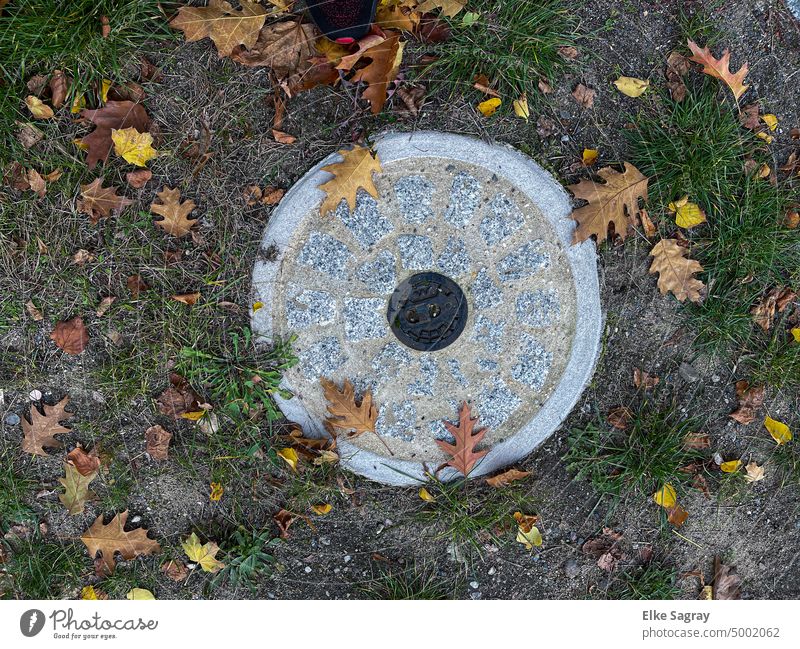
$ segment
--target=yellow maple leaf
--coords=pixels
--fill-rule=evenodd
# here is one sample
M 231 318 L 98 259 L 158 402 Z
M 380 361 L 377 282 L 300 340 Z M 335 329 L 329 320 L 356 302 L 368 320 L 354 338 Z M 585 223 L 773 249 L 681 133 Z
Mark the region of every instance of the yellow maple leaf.
M 180 543 L 186 555 L 190 560 L 199 564 L 203 571 L 213 573 L 217 572 L 223 568 L 225 564 L 216 559 L 216 555 L 219 551 L 218 544 L 211 542 L 201 544 L 196 534 L 192 533 L 188 538 Z
M 25 100 L 25 103 L 34 118 L 39 119 L 49 119 L 54 118 L 55 115 L 53 109 L 49 106 L 43 103 L 40 99 L 33 95 L 29 95 Z
M 132 588 L 126 595 L 126 599 L 137 601 L 152 600 L 156 599 L 152 592 L 146 589 L 140 588 Z
M 741 460 L 731 460 L 733 461 L 722 462 L 720 465 L 720 471 L 727 473 L 734 473 L 738 471 L 742 464 Z
M 493 97 L 478 104 L 477 109 L 483 116 L 488 117 L 492 116 L 495 113 L 502 103 L 501 98 Z
M 691 228 L 706 222 L 706 215 L 699 205 L 689 201 L 688 195 L 684 195 L 682 198 L 675 202 L 670 202 L 668 206 L 668 210 L 676 215 L 675 221 L 678 226 L 687 229 Z
M 332 505 L 328 503 L 324 503 L 322 504 L 318 504 L 311 507 L 312 512 L 318 515 L 323 516 L 328 514 L 332 509 Z
M 764 422 L 764 425 L 779 446 L 792 440 L 792 433 L 787 425 L 779 421 L 773 419 L 766 415 Z
M 297 472 L 298 457 L 297 452 L 292 447 L 286 447 L 288 448 L 283 448 L 277 451 L 277 455 L 287 463 L 293 471 Z
M 122 129 L 111 129 L 111 138 L 114 144 L 116 154 L 120 156 L 128 162 L 144 168 L 147 162 L 151 159 L 157 156 L 157 151 L 152 147 L 153 139 L 150 133 L 141 133 L 133 127 Z
M 671 484 L 667 483 L 660 490 L 653 494 L 653 498 L 656 503 L 657 504 L 667 509 L 673 508 L 677 502 L 677 496 L 675 488 Z
M 523 119 L 527 122 L 530 116 L 530 112 L 527 97 L 524 92 L 519 99 L 513 101 L 513 109 L 516 116 Z
M 614 83 L 618 90 L 629 97 L 635 98 L 641 96 L 646 91 L 649 86 L 649 81 L 627 76 L 620 76 Z

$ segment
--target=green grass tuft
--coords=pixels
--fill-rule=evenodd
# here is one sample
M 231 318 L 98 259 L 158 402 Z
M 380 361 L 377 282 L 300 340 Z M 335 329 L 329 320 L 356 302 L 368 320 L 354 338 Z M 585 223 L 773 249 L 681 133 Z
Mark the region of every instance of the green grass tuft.
M 621 574 L 610 587 L 605 599 L 620 600 L 673 600 L 680 598 L 681 590 L 676 586 L 677 576 L 676 570 L 655 563 L 650 563 L 626 571 Z
M 457 588 L 455 584 L 436 574 L 432 566 L 420 566 L 414 564 L 408 567 L 394 566 L 380 569 L 376 575 L 368 582 L 359 587 L 365 598 L 379 600 L 442 600 L 455 599 Z

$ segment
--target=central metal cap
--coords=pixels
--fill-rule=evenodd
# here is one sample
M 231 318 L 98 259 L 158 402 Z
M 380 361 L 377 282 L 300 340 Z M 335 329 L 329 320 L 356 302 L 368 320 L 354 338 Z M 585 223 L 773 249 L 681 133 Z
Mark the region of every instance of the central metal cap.
M 401 283 L 394 292 L 389 301 L 387 316 L 390 327 L 397 338 L 408 347 L 421 351 L 437 351 L 450 345 L 461 335 L 467 323 L 468 309 L 466 297 L 460 287 L 450 278 L 434 272 L 426 272 L 413 275 Z

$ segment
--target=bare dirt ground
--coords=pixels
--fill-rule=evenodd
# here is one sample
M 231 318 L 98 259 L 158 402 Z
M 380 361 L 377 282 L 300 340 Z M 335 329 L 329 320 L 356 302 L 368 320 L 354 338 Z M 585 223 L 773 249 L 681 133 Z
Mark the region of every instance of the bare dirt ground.
M 598 496 L 589 483 L 573 481 L 563 461 L 568 431 L 605 415 L 610 408 L 642 401 L 630 378 L 636 366 L 660 377 L 663 397 L 688 416 L 700 417 L 716 451 L 767 463 L 771 453 L 759 421 L 742 427 L 727 416 L 736 406 L 734 382 L 742 377 L 734 360 L 697 353 L 676 300 L 657 293 L 644 241 L 634 235 L 624 246 L 603 246 L 599 258 L 606 323 L 603 352 L 594 379 L 562 429 L 521 465 L 533 475 L 522 487 L 525 502 L 541 516 L 542 548 L 530 553 L 506 530 L 496 541 L 487 535 L 470 563 L 459 561 L 436 524 L 421 523 L 416 515 L 424 506 L 415 489 L 399 490 L 340 473 L 347 494 L 332 475 L 322 486 L 299 488 L 278 464 L 243 456 L 225 474 L 225 497 L 210 503 L 207 489 L 220 464 L 205 435 L 189 422 L 165 420 L 153 400 L 165 387 L 176 344 L 204 344 L 205 328 L 223 332 L 247 324 L 250 273 L 271 207 L 246 207 L 241 192 L 249 184 L 289 187 L 317 161 L 360 136 L 387 130 L 435 129 L 469 134 L 517 146 L 568 183 L 583 173 L 574 166 L 584 147 L 600 149 L 602 165 L 626 159 L 624 131 L 638 107 L 609 84 L 618 74 L 661 80 L 667 54 L 678 45 L 680 2 L 589 0 L 577 8 L 583 32 L 579 72 L 560 79 L 548 101 L 533 108 L 529 124 L 508 115 L 487 122 L 473 110 L 480 94 L 468 88 L 452 96 L 449 88 L 434 89 L 416 119 L 388 109 L 376 118 L 344 91 L 321 87 L 289 103 L 284 129 L 297 137 L 296 145 L 281 146 L 268 135 L 273 112 L 269 74 L 219 59 L 208 41 L 155 48 L 146 55 L 163 69 L 163 82 L 146 85 L 148 111 L 160 128 L 164 151 L 211 129 L 213 157 L 193 175 L 193 162 L 176 155 L 160 158 L 152 164 L 156 181 L 129 193 L 138 204 L 122 218 L 93 227 L 75 209 L 77 182 L 51 195 L 21 223 L 15 237 L 46 241 L 50 252 L 33 265 L 3 253 L 2 287 L 17 308 L 0 328 L 1 450 L 32 483 L 23 500 L 48 527 L 46 540 L 72 544 L 99 514 L 129 509 L 164 547 L 165 556 L 120 564 L 121 583 L 151 588 L 159 598 L 240 597 L 316 599 L 359 598 L 388 569 L 416 567 L 448 585 L 453 598 L 602 598 L 615 579 L 580 550 L 583 542 L 607 526 L 623 534 L 624 562 L 635 562 L 642 548 L 651 545 L 658 560 L 680 575 L 699 569 L 710 579 L 714 555 L 723 555 L 741 574 L 745 598 L 795 598 L 800 596 L 800 491 L 777 471 L 729 497 L 694 493 L 683 503 L 691 515 L 680 531 L 667 526 L 649 498 L 631 494 L 616 504 Z M 750 61 L 753 96 L 781 119 L 774 150 L 780 163 L 790 151 L 789 129 L 800 125 L 800 26 L 779 1 L 727 1 L 707 5 L 709 16 L 738 61 Z M 259 581 L 256 590 L 205 589 L 199 575 L 177 584 L 158 572 L 163 559 L 180 555 L 180 540 L 196 528 L 208 537 L 242 523 L 256 529 L 272 526 L 272 514 L 297 499 L 319 497 L 334 505 L 330 515 L 292 525 L 290 539 L 275 546 L 274 572 Z M 81 516 L 69 516 L 57 500 L 62 457 L 20 458 L 21 426 L 7 424 L 7 413 L 26 414 L 31 389 L 40 389 L 49 404 L 69 393 L 74 414 L 65 444 L 98 445 L 112 453 L 114 470 L 100 480 L 97 498 Z M 177 246 L 151 229 L 147 208 L 163 185 L 179 188 L 198 203 L 200 241 L 180 244 L 184 260 L 177 270 L 160 260 Z M 126 276 L 139 271 L 161 296 L 201 289 L 203 318 L 198 320 L 179 304 L 150 306 L 127 299 Z M 48 340 L 51 323 L 82 313 L 91 333 L 89 349 L 79 357 L 65 357 Z M 174 431 L 172 461 L 158 465 L 144 455 L 143 430 L 157 422 Z M 771 415 L 798 430 L 798 393 L 771 391 L 765 406 Z M 593 108 L 581 111 L 569 93 L 579 81 L 598 90 Z M 114 367 L 142 369 L 147 381 L 118 390 Z M 677 583 L 685 598 L 697 598 L 701 585 L 696 577 L 681 577 Z M 77 271 L 69 260 L 79 248 L 93 252 L 98 260 Z M 92 315 L 101 295 L 122 296 L 106 317 Z M 535 117 L 542 114 L 558 123 L 554 136 L 538 136 Z M 45 321 L 36 324 L 22 313 L 28 299 L 44 307 Z M 67 148 L 77 129 L 65 122 L 60 145 Z M 263 440 L 282 428 L 261 423 Z M 93 582 L 88 556 L 83 584 Z M 20 240 L 21 256 L 36 249 Z M 80 583 L 60 595 L 77 597 Z M 140 267 L 131 249 L 142 250 Z M 425 50 L 416 45 L 409 60 Z

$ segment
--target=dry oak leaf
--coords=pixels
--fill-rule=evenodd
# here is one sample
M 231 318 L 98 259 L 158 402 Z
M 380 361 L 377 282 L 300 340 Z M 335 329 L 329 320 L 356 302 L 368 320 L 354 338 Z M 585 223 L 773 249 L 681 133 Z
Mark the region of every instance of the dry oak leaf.
M 635 217 L 639 212 L 639 197 L 646 201 L 648 193 L 648 178 L 641 174 L 637 168 L 626 162 L 622 174 L 610 167 L 601 168 L 597 173 L 605 182 L 599 183 L 589 179 L 581 179 L 579 183 L 567 187 L 577 198 L 587 200 L 588 204 L 573 211 L 571 218 L 578 222 L 573 238 L 573 243 L 578 243 L 596 235 L 598 244 L 607 238 L 610 225 L 614 225 L 614 233 L 624 240 L 627 235 L 628 223 L 635 223 Z
M 279 530 L 279 535 L 281 539 L 289 539 L 289 529 L 294 522 L 298 517 L 298 515 L 284 509 L 282 509 L 272 516 Z
M 352 78 L 352 82 L 368 82 L 368 86 L 363 92 L 362 97 L 370 102 L 372 114 L 378 114 L 384 108 L 388 95 L 388 85 L 396 79 L 401 62 L 405 43 L 401 42 L 399 33 L 389 36 L 390 32 L 387 32 L 387 38 L 380 43 L 366 50 L 362 56 L 370 59 L 370 63 L 365 67 L 358 70 Z
M 21 446 L 23 452 L 44 456 L 48 456 L 43 448 L 61 448 L 61 443 L 54 436 L 69 433 L 70 429 L 58 423 L 74 416 L 64 410 L 69 402 L 70 397 L 66 396 L 54 406 L 43 404 L 44 415 L 32 404 L 29 418 L 23 416 L 22 421 L 23 438 Z
M 649 270 L 650 274 L 659 273 L 657 284 L 660 291 L 663 296 L 669 291 L 681 302 L 687 299 L 699 304 L 702 300 L 700 292 L 705 286 L 702 281 L 693 277 L 694 273 L 701 272 L 703 269 L 699 262 L 685 257 L 687 248 L 681 247 L 676 239 L 663 239 L 654 246 L 649 255 L 654 258 Z
M 108 101 L 103 107 L 96 109 L 83 109 L 80 114 L 82 118 L 92 122 L 96 127 L 93 131 L 79 140 L 79 147 L 87 151 L 87 157 L 86 162 L 89 169 L 93 169 L 98 161 L 106 162 L 110 154 L 113 145 L 112 136 L 112 129 L 120 130 L 128 128 L 134 128 L 140 133 L 150 132 L 151 121 L 145 110 L 140 104 L 129 101 Z
M 583 84 L 578 84 L 572 93 L 572 95 L 578 104 L 583 108 L 589 108 L 593 106 L 596 91 L 590 88 L 589 88 Z
M 167 460 L 170 442 L 173 434 L 159 425 L 155 425 L 146 429 L 145 433 L 146 449 L 147 454 L 154 460 Z
M 199 400 L 199 396 L 191 387 L 186 379 L 176 373 L 171 373 L 169 379 L 171 384 L 157 399 L 158 407 L 160 412 L 177 420 L 181 419 L 183 414 L 200 411 Z
M 710 442 L 711 444 L 710 436 L 706 433 L 689 432 L 684 436 L 683 445 L 683 449 L 701 450 L 710 448 Z
M 633 371 L 633 384 L 637 389 L 644 388 L 645 390 L 653 388 L 660 382 L 660 378 L 650 374 L 637 367 L 635 367 Z
M 50 336 L 56 345 L 68 354 L 77 355 L 83 352 L 88 343 L 89 337 L 85 326 L 81 317 L 75 317 L 70 320 L 58 322 Z
M 410 11 L 404 12 L 405 7 L 401 4 L 401 0 L 395 0 L 392 2 L 382 2 L 377 8 L 374 22 L 384 29 L 396 29 L 409 32 L 413 32 L 415 28 L 420 22 L 420 14 L 416 12 Z
M 122 196 L 117 195 L 117 187 L 102 187 L 103 179 L 98 178 L 88 184 L 81 185 L 81 198 L 78 202 L 79 211 L 88 215 L 92 223 L 97 224 L 100 219 L 109 217 L 115 210 L 118 214 L 135 201 Z
M 475 451 L 475 447 L 480 443 L 487 432 L 486 428 L 475 429 L 478 419 L 471 416 L 471 408 L 466 402 L 462 402 L 459 411 L 459 424 L 455 425 L 443 419 L 443 423 L 448 431 L 455 439 L 455 445 L 442 440 L 436 440 L 437 446 L 451 458 L 444 464 L 450 466 L 467 477 L 480 459 L 487 454 L 488 450 Z
M 242 45 L 249 49 L 255 45 L 267 14 L 266 9 L 257 2 L 246 0 L 240 0 L 241 10 L 234 10 L 233 6 L 224 0 L 209 0 L 208 6 L 204 7 L 185 6 L 180 8 L 177 15 L 168 23 L 175 29 L 183 31 L 187 42 L 197 41 L 207 37 L 211 38 L 217 48 L 219 57 L 229 56 L 237 46 Z
M 158 542 L 147 537 L 147 529 L 139 528 L 128 532 L 124 530 L 128 517 L 128 509 L 114 517 L 106 526 L 103 522 L 103 515 L 98 516 L 92 525 L 81 537 L 93 560 L 100 556 L 96 563 L 98 572 L 105 575 L 113 574 L 116 564 L 114 556 L 117 551 L 126 561 L 141 556 L 159 553 L 161 548 Z
M 763 406 L 765 398 L 765 385 L 751 386 L 747 380 L 740 380 L 736 382 L 736 394 L 738 401 L 738 409 L 728 416 L 739 423 L 746 425 L 752 422 L 756 419 L 756 411 Z
M 85 452 L 79 445 L 76 448 L 69 452 L 66 459 L 67 463 L 75 467 L 78 472 L 83 476 L 87 476 L 98 471 L 101 463 L 96 446 L 90 453 Z
M 188 215 L 197 207 L 194 201 L 190 199 L 180 203 L 180 189 L 164 187 L 156 196 L 161 203 L 151 203 L 151 211 L 164 219 L 155 221 L 155 224 L 171 235 L 177 237 L 182 237 L 189 233 L 196 222 L 196 219 L 189 219 Z
M 689 38 L 686 43 L 693 55 L 689 60 L 704 65 L 702 72 L 708 75 L 722 80 L 731 90 L 737 102 L 749 87 L 743 83 L 749 69 L 746 63 L 734 74 L 730 71 L 730 50 L 724 49 L 721 59 L 715 59 L 707 46 L 703 48 Z
M 667 65 L 665 75 L 667 79 L 667 87 L 673 100 L 678 103 L 682 102 L 685 98 L 687 93 L 687 88 L 683 78 L 688 72 L 690 68 L 689 60 L 678 52 L 672 51 L 667 59 Z
M 54 71 L 49 82 L 49 86 L 51 91 L 51 102 L 54 108 L 58 109 L 63 105 L 66 100 L 70 81 L 62 70 L 54 70 Z
M 85 475 L 81 474 L 75 466 L 66 462 L 64 465 L 65 473 L 65 478 L 59 478 L 59 481 L 65 489 L 65 493 L 59 495 L 59 499 L 68 511 L 69 515 L 78 515 L 84 512 L 86 501 L 94 498 L 94 494 L 89 490 L 89 485 L 97 476 L 97 471 Z
M 457 15 L 467 5 L 467 0 L 425 0 L 416 7 L 416 11 L 423 14 L 431 12 L 435 9 L 439 8 L 442 15 L 451 18 Z
M 511 468 L 504 472 L 495 476 L 486 479 L 486 483 L 495 488 L 502 488 L 515 481 L 521 480 L 530 475 L 530 472 Z
M 268 25 L 261 29 L 256 42 L 246 50 L 241 47 L 235 48 L 231 55 L 231 59 L 243 65 L 251 67 L 265 66 L 271 68 L 278 79 L 282 80 L 309 67 L 308 61 L 316 53 L 315 42 L 318 32 L 313 24 L 291 20 Z
M 327 194 L 320 208 L 320 214 L 324 216 L 331 211 L 335 212 L 342 200 L 345 198 L 351 211 L 355 209 L 357 191 L 363 189 L 376 199 L 379 194 L 373 180 L 373 174 L 382 172 L 379 157 L 367 147 L 358 146 L 348 150 L 341 150 L 337 153 L 342 156 L 343 160 L 323 167 L 322 170 L 332 174 L 333 178 L 319 187 Z
M 619 430 L 626 430 L 633 417 L 633 413 L 629 408 L 622 406 L 617 406 L 610 410 L 607 416 L 608 423 L 613 427 Z
M 194 293 L 180 294 L 171 295 L 171 299 L 178 302 L 191 306 L 197 303 L 201 296 L 200 292 L 192 292 Z
M 787 308 L 797 297 L 796 293 L 788 287 L 774 287 L 760 302 L 752 307 L 750 312 L 753 317 L 754 322 L 765 331 L 769 330 L 773 322 L 776 312 L 781 312 Z
M 716 556 L 714 562 L 713 598 L 716 600 L 736 600 L 741 599 L 741 581 L 739 577 L 736 573 L 735 567 L 723 564 L 719 556 Z
M 349 437 L 356 437 L 366 432 L 375 432 L 375 426 L 378 415 L 378 410 L 374 404 L 372 394 L 369 390 L 365 392 L 360 402 L 356 401 L 355 389 L 351 382 L 345 379 L 341 392 L 334 382 L 323 377 L 320 379 L 325 397 L 328 401 L 328 421 L 337 430 L 345 431 Z
M 170 560 L 162 565 L 160 569 L 162 573 L 175 582 L 180 582 L 187 578 L 189 573 L 186 566 L 182 561 Z
M 129 186 L 138 189 L 143 187 L 152 177 L 152 171 L 145 169 L 138 170 L 132 171 L 126 173 L 126 180 Z

